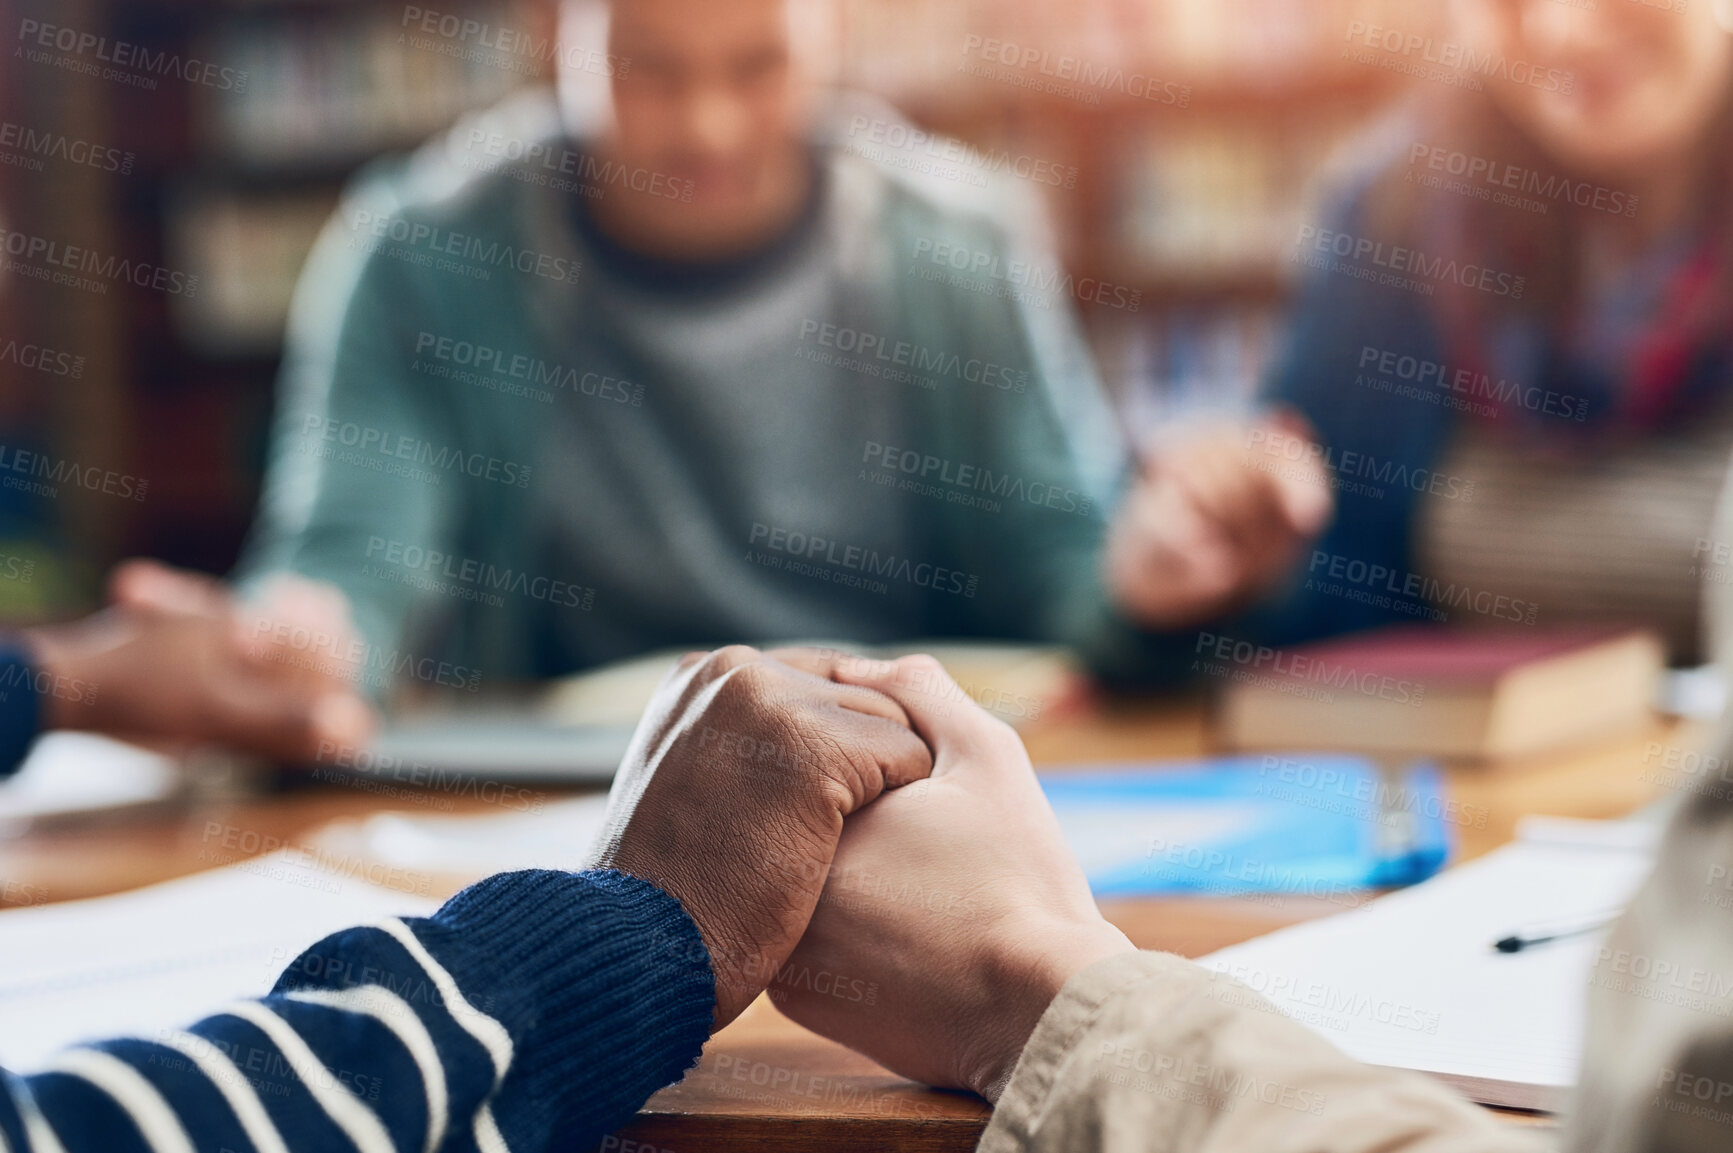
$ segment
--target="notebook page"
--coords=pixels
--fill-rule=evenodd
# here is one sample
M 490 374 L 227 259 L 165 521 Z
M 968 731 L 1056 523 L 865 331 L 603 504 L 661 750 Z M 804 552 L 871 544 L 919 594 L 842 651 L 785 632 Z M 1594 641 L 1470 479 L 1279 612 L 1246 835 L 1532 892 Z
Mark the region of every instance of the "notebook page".
M 302 950 L 333 931 L 395 915 L 426 915 L 438 906 L 431 898 L 370 885 L 306 864 L 306 857 L 284 852 L 119 895 L 0 912 L 0 1066 L 27 1073 L 53 1052 L 71 1043 L 122 1035 L 151 1037 L 159 1029 L 184 1026 L 229 1001 L 268 993 L 280 971 Z
M 1437 1074 L 1485 1103 L 1556 1109 L 1574 1081 L 1582 1042 L 1588 982 L 1605 930 L 1506 954 L 1495 952 L 1491 943 L 1526 926 L 1623 906 L 1653 863 L 1648 853 L 1596 847 L 1517 843 L 1357 910 L 1290 928 L 1204 957 L 1200 963 L 1244 981 L 1288 1014 L 1361 1061 Z

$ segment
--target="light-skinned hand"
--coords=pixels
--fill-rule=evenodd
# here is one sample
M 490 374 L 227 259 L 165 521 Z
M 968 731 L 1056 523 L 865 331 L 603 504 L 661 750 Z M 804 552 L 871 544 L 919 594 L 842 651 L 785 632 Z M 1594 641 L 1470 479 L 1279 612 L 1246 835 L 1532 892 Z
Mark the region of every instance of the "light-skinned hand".
M 151 561 L 132 561 L 118 567 L 110 582 L 111 604 L 107 609 L 77 621 L 25 630 L 22 638 L 40 674 L 44 727 L 98 731 L 118 736 L 185 744 L 215 744 L 288 762 L 312 762 L 322 747 L 363 745 L 375 723 L 371 709 L 349 680 L 313 672 L 305 661 L 272 659 L 256 639 L 255 610 L 244 609 L 221 581 L 205 575 L 176 570 Z M 320 606 L 320 627 L 346 628 L 347 608 L 334 615 L 342 594 L 299 578 L 285 578 L 278 588 Z
M 696 924 L 710 955 L 716 986 L 715 1028 L 733 1019 L 758 995 L 806 930 L 848 817 L 892 789 L 927 776 L 933 758 L 899 704 L 870 688 L 831 680 L 839 654 L 814 650 L 781 650 L 768 654 L 736 646 L 685 658 L 664 682 L 646 710 L 613 785 L 597 864 L 645 879 L 677 898 Z
M 1322 532 L 1335 512 L 1330 474 L 1306 424 L 1297 414 L 1281 413 L 1251 425 L 1222 424 L 1205 428 L 1145 456 L 1142 475 L 1115 517 L 1106 554 L 1106 583 L 1123 611 L 1141 623 L 1158 628 L 1183 628 L 1220 616 L 1273 587 L 1292 568 L 1304 548 Z
M 1070 977 L 1095 961 L 1133 948 L 1123 934 L 1102 918 L 1014 731 L 970 700 L 932 657 L 916 656 L 893 662 L 842 661 L 833 674 L 846 683 L 876 690 L 900 705 L 935 755 L 931 779 L 888 795 L 848 819 L 825 890 L 805 934 L 770 991 L 780 1008 L 795 1021 L 862 1052 L 897 1073 L 935 1086 L 972 1089 L 995 1102 L 1042 1013 Z M 854 992 L 877 985 L 871 1001 Z

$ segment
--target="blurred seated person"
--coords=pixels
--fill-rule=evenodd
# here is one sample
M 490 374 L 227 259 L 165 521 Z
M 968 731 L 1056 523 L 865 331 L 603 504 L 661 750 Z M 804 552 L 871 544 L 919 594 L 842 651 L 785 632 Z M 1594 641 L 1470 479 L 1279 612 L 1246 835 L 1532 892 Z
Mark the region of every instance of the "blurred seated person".
M 1308 277 L 1267 395 L 1293 415 L 1287 428 L 1214 429 L 1149 460 L 1149 477 L 1110 552 L 1114 586 L 1144 617 L 1176 630 L 1204 625 L 1280 643 L 1400 621 L 1442 620 L 1462 626 L 1614 621 L 1646 623 L 1665 635 L 1676 660 L 1697 659 L 1701 574 L 1730 559 L 1708 528 L 1733 437 L 1733 41 L 1711 5 L 1561 4 L 1546 0 L 1459 0 L 1429 59 L 1442 58 L 1445 39 L 1476 59 L 1508 62 L 1473 87 L 1420 80 L 1415 106 L 1367 140 L 1368 169 L 1337 192 L 1332 211 L 1300 233 L 1292 256 Z M 1270 517 L 1271 494 L 1301 459 L 1330 467 L 1335 516 L 1323 537 Z M 1396 61 L 1373 29 L 1354 48 Z
M 1067 302 L 1006 290 L 1011 267 L 1058 267 L 1020 238 L 1038 187 L 1002 178 L 993 159 L 924 140 L 884 105 L 831 95 L 821 86 L 830 0 L 568 0 L 557 95 L 526 95 L 464 123 L 408 160 L 380 164 L 348 195 L 315 251 L 298 292 L 263 508 L 242 577 L 288 570 L 335 586 L 353 609 L 362 659 L 379 668 L 435 650 L 491 681 L 558 675 L 663 647 L 793 638 L 996 637 L 1108 645 L 1126 624 L 1104 596 L 1099 557 L 1126 458 Z

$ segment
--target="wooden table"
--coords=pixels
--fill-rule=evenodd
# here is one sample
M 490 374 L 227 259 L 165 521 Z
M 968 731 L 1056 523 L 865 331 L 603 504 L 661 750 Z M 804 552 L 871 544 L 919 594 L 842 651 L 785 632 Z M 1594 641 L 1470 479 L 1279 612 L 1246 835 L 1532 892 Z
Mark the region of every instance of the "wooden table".
M 636 1119 L 600 1147 L 618 1153 L 748 1150 L 755 1153 L 870 1150 L 947 1151 L 971 1150 L 989 1114 L 986 1104 L 971 1095 L 929 1090 L 895 1077 L 877 1065 L 786 1020 L 763 996 L 739 1019 L 710 1040 L 695 1071 L 650 1100 Z M 252 851 L 305 843 L 331 821 L 388 810 L 427 812 L 429 807 L 332 786 L 261 797 L 241 797 L 37 828 L 0 843 L 0 902 L 18 903 L 95 896 L 169 879 L 239 859 L 235 848 L 212 852 L 212 826 L 245 828 L 257 836 Z M 1472 817 L 1457 828 L 1460 859 L 1478 856 L 1512 839 L 1517 819 L 1532 812 L 1605 819 L 1628 814 L 1657 795 L 1644 776 L 1651 742 L 1684 743 L 1693 735 L 1658 724 L 1654 730 L 1512 765 L 1447 767 L 1447 789 Z M 1211 748 L 1203 709 L 1194 703 L 1104 705 L 1087 715 L 1047 722 L 1025 737 L 1036 764 L 1053 765 L 1195 756 Z M 1102 909 L 1140 947 L 1198 956 L 1295 922 L 1340 912 L 1340 905 L 1296 895 L 1277 899 L 1168 899 L 1107 902 Z

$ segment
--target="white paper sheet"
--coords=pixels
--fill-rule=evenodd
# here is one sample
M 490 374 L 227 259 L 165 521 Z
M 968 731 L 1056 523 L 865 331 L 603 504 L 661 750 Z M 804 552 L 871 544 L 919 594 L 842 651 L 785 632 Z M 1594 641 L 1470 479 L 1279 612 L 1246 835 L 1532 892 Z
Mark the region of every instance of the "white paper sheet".
M 304 855 L 277 854 L 116 896 L 0 912 L 0 1066 L 26 1072 L 67 1043 L 121 1035 L 150 1036 L 160 1029 L 186 1025 L 230 1000 L 266 994 L 283 968 L 302 950 L 333 931 L 395 915 L 425 915 L 438 906 L 432 899 L 361 883 L 309 865 Z
M 171 796 L 181 782 L 175 760 L 169 756 L 94 734 L 61 730 L 42 735 L 16 774 L 0 785 L 0 826 L 50 815 L 102 810 L 152 802 Z
M 1207 967 L 1232 974 L 1269 998 L 1277 1007 L 1361 1061 L 1433 1073 L 1484 1103 L 1556 1111 L 1575 1080 L 1582 1042 L 1589 978 L 1605 930 L 1501 955 L 1491 943 L 1529 925 L 1608 910 L 1625 905 L 1652 865 L 1650 853 L 1617 847 L 1618 837 L 1600 844 L 1515 843 L 1423 884 L 1379 899 L 1364 908 L 1286 929 L 1201 959 Z
M 321 834 L 317 844 L 345 857 L 355 857 L 421 873 L 477 879 L 498 872 L 528 868 L 581 869 L 588 865 L 606 816 L 607 795 L 597 794 L 548 804 L 541 811 L 460 816 L 381 813 L 359 821 L 336 824 Z

